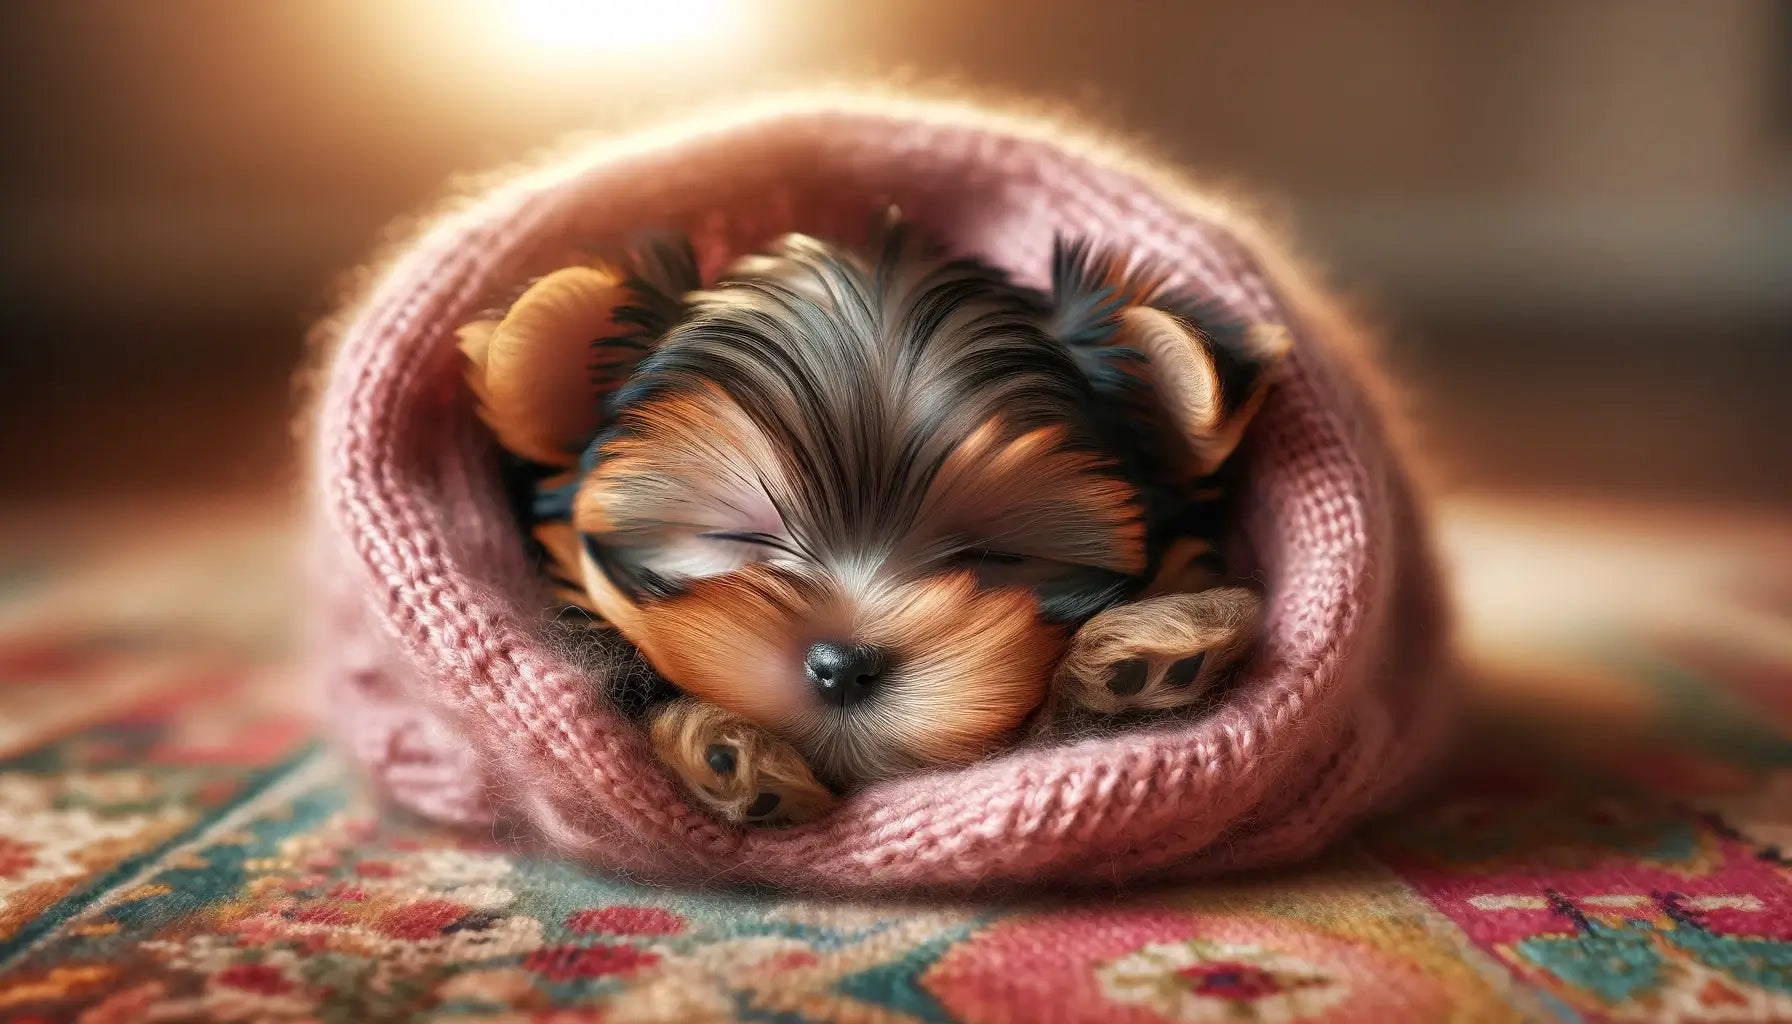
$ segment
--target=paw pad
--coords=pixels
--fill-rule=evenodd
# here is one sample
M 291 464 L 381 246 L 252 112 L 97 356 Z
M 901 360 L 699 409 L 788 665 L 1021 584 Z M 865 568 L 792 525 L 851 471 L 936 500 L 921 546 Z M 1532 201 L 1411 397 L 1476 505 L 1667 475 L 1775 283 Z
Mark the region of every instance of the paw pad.
M 705 761 L 713 772 L 724 778 L 732 776 L 737 771 L 737 754 L 733 746 L 725 744 L 712 744 L 705 750 Z
M 1144 658 L 1131 658 L 1119 663 L 1106 684 L 1109 691 L 1119 697 L 1131 697 L 1141 692 L 1147 684 L 1150 666 Z
M 691 701 L 677 701 L 660 708 L 650 728 L 650 739 L 663 760 L 674 769 L 690 793 L 727 822 L 760 826 L 797 824 L 815 819 L 833 806 L 836 797 L 817 781 L 800 752 L 792 744 L 717 706 Z
M 1171 664 L 1164 674 L 1163 685 L 1172 688 L 1184 688 L 1193 683 L 1200 673 L 1207 656 L 1205 651 L 1192 656 L 1181 659 Z
M 1064 707 L 1102 715 L 1169 710 L 1196 704 L 1214 683 L 1224 678 L 1251 652 L 1261 615 L 1261 601 L 1254 592 L 1242 587 L 1217 587 L 1199 591 L 1163 594 L 1107 609 L 1083 625 L 1074 636 L 1054 676 L 1053 687 Z
M 746 810 L 745 814 L 747 819 L 751 821 L 765 818 L 773 813 L 778 807 L 781 802 L 781 796 L 775 792 L 761 792 Z

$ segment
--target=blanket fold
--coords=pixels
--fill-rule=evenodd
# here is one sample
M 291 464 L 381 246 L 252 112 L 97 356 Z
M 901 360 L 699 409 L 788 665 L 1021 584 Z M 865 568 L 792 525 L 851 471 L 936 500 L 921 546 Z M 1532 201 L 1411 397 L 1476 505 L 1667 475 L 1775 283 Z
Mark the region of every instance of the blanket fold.
M 590 864 L 655 880 L 728 881 L 837 892 L 983 889 L 1047 882 L 1077 885 L 1212 872 L 1302 857 L 1401 791 L 1441 745 L 1453 705 L 1443 669 L 1448 621 L 1419 499 L 1389 426 L 1385 398 L 1350 329 L 1279 247 L 1248 221 L 1137 160 L 1054 126 L 956 107 L 828 95 L 797 99 L 585 147 L 499 182 L 439 219 L 398 254 L 366 297 L 344 317 L 321 382 L 310 467 L 315 625 L 312 666 L 345 749 L 396 803 L 432 819 L 484 826 L 499 818 Z M 708 270 L 788 230 L 828 237 L 858 230 L 870 208 L 889 203 L 954 250 L 978 254 L 1036 284 L 1058 232 L 1138 254 L 1246 320 L 1286 326 L 1294 349 L 1243 443 L 1239 537 L 1267 590 L 1263 657 L 1214 707 L 1175 722 L 1051 747 L 1023 747 L 968 767 L 879 783 L 810 826 L 738 831 L 703 814 L 654 758 L 638 728 L 602 705 L 589 673 L 560 654 L 543 625 L 548 586 L 527 559 L 506 503 L 492 440 L 474 414 L 454 333 L 503 287 L 558 266 L 568 249 L 658 226 L 688 230 Z

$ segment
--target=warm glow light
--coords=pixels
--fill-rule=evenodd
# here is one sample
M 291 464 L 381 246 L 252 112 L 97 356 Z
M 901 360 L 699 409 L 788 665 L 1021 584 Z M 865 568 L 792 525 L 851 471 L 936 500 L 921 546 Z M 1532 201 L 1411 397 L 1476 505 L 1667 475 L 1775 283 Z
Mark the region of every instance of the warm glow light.
M 707 94 L 764 66 L 766 35 L 777 19 L 752 0 L 386 0 L 348 6 L 364 21 L 356 32 L 381 48 L 395 85 L 419 92 L 421 114 L 462 126 L 475 118 L 492 118 L 520 138 L 530 123 L 545 132 L 617 122 L 656 104 L 671 104 Z
M 613 52 L 678 45 L 717 39 L 730 29 L 738 13 L 738 0 L 508 0 L 501 9 L 518 35 L 539 46 L 568 51 Z

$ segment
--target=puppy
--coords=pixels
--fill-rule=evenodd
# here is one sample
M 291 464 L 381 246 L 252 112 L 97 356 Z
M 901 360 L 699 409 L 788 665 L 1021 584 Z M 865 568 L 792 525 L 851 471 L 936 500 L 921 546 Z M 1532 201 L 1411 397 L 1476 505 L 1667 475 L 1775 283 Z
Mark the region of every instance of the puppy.
M 1224 582 L 1216 551 L 1225 465 L 1288 344 L 1282 330 L 1234 323 L 1150 273 L 1076 242 L 1056 246 L 1050 293 L 1019 286 L 992 265 L 923 249 L 892 219 L 861 252 L 794 234 L 739 262 L 706 289 L 687 242 L 664 238 L 637 246 L 618 266 L 571 266 L 537 280 L 505 311 L 459 331 L 482 416 L 527 477 L 528 517 L 560 596 L 633 644 L 652 671 L 644 714 L 654 748 L 699 799 L 729 821 L 777 825 L 812 819 L 853 788 L 906 771 L 967 763 L 1017 740 L 1028 724 L 1189 704 L 1249 653 L 1260 612 L 1256 593 Z

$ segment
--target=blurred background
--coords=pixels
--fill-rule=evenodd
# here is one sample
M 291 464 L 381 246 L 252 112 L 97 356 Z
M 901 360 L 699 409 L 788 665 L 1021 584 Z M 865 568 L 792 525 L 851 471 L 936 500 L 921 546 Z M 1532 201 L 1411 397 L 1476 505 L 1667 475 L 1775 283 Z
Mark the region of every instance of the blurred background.
M 1764 1 L 1061 3 L 1042 0 L 661 0 L 651 3 L 436 0 L 20 0 L 0 7 L 6 162 L 0 172 L 6 327 L 0 338 L 0 500 L 15 506 L 126 495 L 289 493 L 291 378 L 308 325 L 329 310 L 338 275 L 366 257 L 389 222 L 439 199 L 452 175 L 499 166 L 575 130 L 606 129 L 721 95 L 821 81 L 894 81 L 1064 106 L 1138 138 L 1194 173 L 1255 192 L 1382 322 L 1431 452 L 1456 490 L 1749 507 L 1785 505 L 1792 486 L 1792 7 Z

